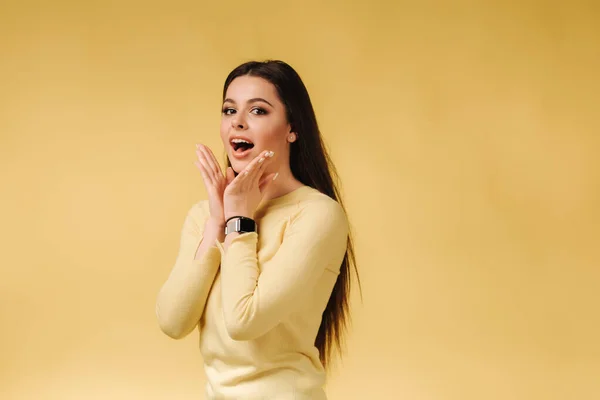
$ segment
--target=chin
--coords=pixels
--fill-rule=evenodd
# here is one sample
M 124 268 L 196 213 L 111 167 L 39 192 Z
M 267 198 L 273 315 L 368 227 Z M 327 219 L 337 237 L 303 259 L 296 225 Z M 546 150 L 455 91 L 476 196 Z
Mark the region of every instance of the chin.
M 248 163 L 246 162 L 242 162 L 234 160 L 231 162 L 231 166 L 234 172 L 234 175 L 237 176 L 240 172 L 244 170 Z
M 234 171 L 234 172 L 238 173 L 245 168 L 248 163 L 246 162 L 241 161 L 237 160 L 232 160 L 230 159 L 231 166 Z

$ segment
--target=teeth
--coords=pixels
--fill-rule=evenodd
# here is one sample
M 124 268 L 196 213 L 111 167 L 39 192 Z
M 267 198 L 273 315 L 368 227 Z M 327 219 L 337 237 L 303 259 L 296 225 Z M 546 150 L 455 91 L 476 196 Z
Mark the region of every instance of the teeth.
M 232 143 L 244 143 L 251 144 L 251 142 L 241 139 L 239 139 L 235 138 L 237 139 L 232 139 Z

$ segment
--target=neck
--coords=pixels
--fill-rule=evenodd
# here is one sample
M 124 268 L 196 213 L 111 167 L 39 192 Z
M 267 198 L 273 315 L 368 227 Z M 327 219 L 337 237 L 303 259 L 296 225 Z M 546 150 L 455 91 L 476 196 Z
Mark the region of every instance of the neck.
M 267 201 L 275 198 L 280 197 L 304 185 L 294 177 L 289 168 L 281 168 L 278 175 L 276 180 L 269 183 L 263 195 L 263 201 Z

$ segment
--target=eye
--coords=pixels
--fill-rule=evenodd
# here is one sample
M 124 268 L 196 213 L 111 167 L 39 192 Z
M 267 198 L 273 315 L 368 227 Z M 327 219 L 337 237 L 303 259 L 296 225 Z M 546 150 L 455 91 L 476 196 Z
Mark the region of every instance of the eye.
M 264 109 L 259 107 L 256 107 L 252 109 L 251 112 L 257 115 L 266 115 L 267 113 L 268 112 Z
M 235 111 L 233 108 L 223 108 L 222 113 L 225 115 L 231 115 L 236 112 Z

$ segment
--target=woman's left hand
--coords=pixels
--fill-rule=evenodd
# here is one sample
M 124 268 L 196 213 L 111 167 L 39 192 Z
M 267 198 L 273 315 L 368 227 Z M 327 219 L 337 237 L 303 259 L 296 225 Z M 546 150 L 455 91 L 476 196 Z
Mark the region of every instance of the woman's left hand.
M 262 176 L 274 153 L 268 151 L 264 151 L 248 164 L 246 168 L 242 171 L 229 183 L 225 189 L 223 199 L 225 221 L 234 216 L 242 216 L 254 219 L 254 214 L 262 199 L 264 191 L 270 183 L 277 177 L 277 173 L 272 173 L 264 177 Z M 230 166 L 227 171 L 228 182 L 233 176 L 233 171 Z

